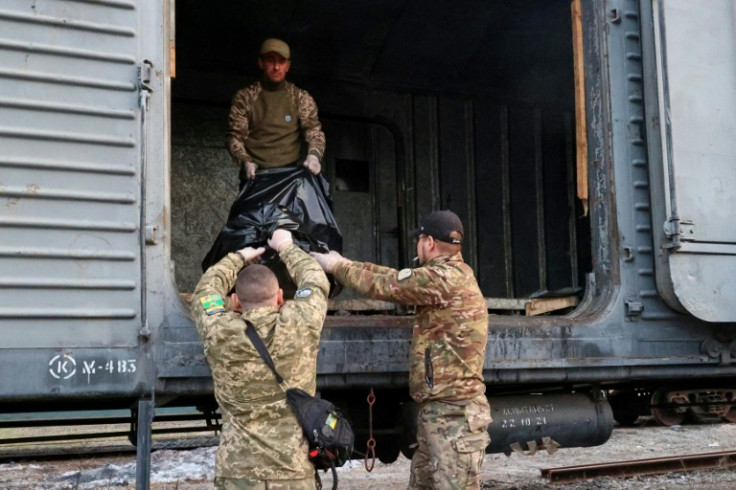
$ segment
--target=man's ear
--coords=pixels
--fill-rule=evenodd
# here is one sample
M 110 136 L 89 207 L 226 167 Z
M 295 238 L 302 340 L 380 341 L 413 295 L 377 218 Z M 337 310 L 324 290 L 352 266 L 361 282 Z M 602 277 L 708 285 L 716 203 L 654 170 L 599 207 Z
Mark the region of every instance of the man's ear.
M 263 65 L 263 61 L 261 57 L 262 56 L 258 56 L 257 61 L 259 67 L 262 71 L 264 69 Z
M 232 293 L 230 296 L 230 300 L 231 306 L 233 310 L 242 310 L 241 304 L 238 297 L 236 293 Z
M 283 289 L 279 288 L 278 290 L 277 297 L 277 306 L 279 306 L 283 305 L 284 301 L 283 296 Z

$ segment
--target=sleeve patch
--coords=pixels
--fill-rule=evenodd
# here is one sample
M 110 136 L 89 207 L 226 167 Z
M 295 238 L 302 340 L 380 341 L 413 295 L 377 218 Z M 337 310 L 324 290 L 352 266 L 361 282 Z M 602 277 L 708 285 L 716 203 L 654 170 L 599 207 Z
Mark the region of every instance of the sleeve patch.
M 397 277 L 398 281 L 402 281 L 411 277 L 412 273 L 412 269 L 407 268 L 400 270 L 397 275 Z
M 214 295 L 209 295 L 199 298 L 203 308 L 208 315 L 212 315 L 216 313 L 225 311 L 224 301 L 221 295 L 217 294 L 212 294 Z
M 295 298 L 306 298 L 312 295 L 313 291 L 312 288 L 306 287 L 300 289 L 296 291 L 295 296 Z

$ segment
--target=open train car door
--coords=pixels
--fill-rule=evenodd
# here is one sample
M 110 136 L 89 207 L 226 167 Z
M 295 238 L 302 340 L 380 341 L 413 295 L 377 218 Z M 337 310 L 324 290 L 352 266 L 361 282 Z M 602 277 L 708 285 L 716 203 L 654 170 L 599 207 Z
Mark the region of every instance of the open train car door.
M 650 126 L 656 142 L 661 137 L 661 145 L 653 144 L 649 152 L 662 152 L 652 159 L 655 186 L 659 183 L 663 192 L 659 199 L 661 226 L 655 245 L 660 252 L 657 274 L 658 289 L 671 305 L 706 321 L 723 322 L 736 320 L 736 158 L 736 4 L 731 0 L 710 0 L 706 3 L 687 0 L 653 0 L 652 5 L 654 55 L 658 74 L 657 93 L 660 125 Z
M 145 310 L 144 257 L 147 230 L 145 218 L 145 103 L 150 92 L 146 86 L 149 70 L 141 47 L 161 35 L 161 12 L 138 1 L 79 2 L 7 0 L 0 5 L 0 239 L 0 373 L 0 391 L 7 398 L 23 402 L 31 400 L 99 400 L 135 396 L 146 389 L 147 358 L 140 345 L 146 326 Z

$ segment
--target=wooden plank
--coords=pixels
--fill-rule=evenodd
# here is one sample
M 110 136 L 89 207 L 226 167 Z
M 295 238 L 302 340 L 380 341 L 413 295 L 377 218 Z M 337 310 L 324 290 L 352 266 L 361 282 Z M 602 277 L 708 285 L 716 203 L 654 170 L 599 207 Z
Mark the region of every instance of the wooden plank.
M 571 7 L 574 67 L 575 110 L 576 122 L 576 151 L 577 173 L 577 196 L 582 202 L 585 215 L 588 211 L 588 203 L 587 128 L 585 104 L 584 57 L 582 33 L 582 23 L 581 0 L 572 0 Z
M 576 306 L 579 300 L 577 296 L 568 296 L 570 297 L 554 298 L 538 298 L 529 300 L 525 310 L 527 316 L 533 316 L 565 308 Z
M 412 328 L 416 320 L 413 315 L 385 315 L 381 314 L 363 315 L 358 314 L 354 315 L 328 315 L 325 320 L 324 328 L 362 328 L 366 327 L 375 328 Z
M 328 300 L 328 311 L 335 311 L 339 310 L 352 311 L 393 311 L 397 309 L 397 305 L 395 303 L 383 301 L 367 299 L 351 299 L 347 300 Z
M 364 312 L 371 311 L 396 312 L 407 308 L 390 302 L 369 299 L 334 300 L 328 300 L 328 311 L 357 311 Z M 485 297 L 486 306 L 490 310 L 525 310 L 530 300 L 524 298 L 520 299 L 510 298 L 497 298 Z M 188 304 L 191 302 L 192 293 L 179 293 L 181 300 Z
M 494 298 L 486 297 L 485 299 L 486 305 L 489 310 L 525 310 L 526 306 L 530 299 L 499 298 Z

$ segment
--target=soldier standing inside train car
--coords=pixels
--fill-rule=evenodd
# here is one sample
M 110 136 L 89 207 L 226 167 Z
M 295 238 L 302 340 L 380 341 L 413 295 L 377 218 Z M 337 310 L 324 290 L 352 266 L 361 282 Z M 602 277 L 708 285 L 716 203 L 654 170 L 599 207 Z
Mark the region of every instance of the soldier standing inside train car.
M 318 115 L 317 105 L 309 93 L 284 79 L 290 68 L 290 47 L 282 40 L 270 38 L 262 43 L 258 60 L 262 75 L 260 80 L 238 91 L 232 101 L 229 116 L 229 130 L 227 138 L 227 147 L 233 159 L 240 167 L 240 190 L 248 179 L 255 179 L 257 169 L 281 167 L 300 163 L 316 176 L 321 170 L 320 161 L 324 155 L 326 141 Z
M 461 253 L 463 229 L 460 219 L 450 210 L 432 212 L 411 235 L 415 237 L 417 255 L 421 267 L 401 270 L 346 259 L 334 251 L 327 254 L 312 253 L 325 271 L 332 274 L 343 285 L 371 298 L 417 306 L 417 322 L 413 329 L 410 359 L 410 395 L 419 404 L 417 446 L 411 462 L 410 489 L 478 489 L 480 467 L 490 438 L 487 431 L 491 418 L 482 372 L 486 348 L 488 325 L 487 307 L 472 270 L 463 260 Z
M 195 289 L 190 311 L 203 342 L 206 358 L 212 373 L 215 395 L 223 417 L 222 431 L 216 457 L 215 487 L 224 490 L 254 488 L 286 488 L 294 490 L 311 490 L 315 488 L 315 469 L 308 457 L 308 445 L 301 428 L 272 373 L 246 335 L 246 319 L 254 325 L 286 382 L 291 388 L 301 388 L 314 396 L 316 389 L 316 369 L 319 339 L 327 310 L 328 279 L 315 260 L 293 243 L 291 233 L 285 230 L 276 230 L 267 244 L 277 252 L 298 288 L 294 300 L 284 301 L 276 276 L 266 266 L 256 263 L 265 249 L 248 247 L 227 255 L 204 273 Z M 225 298 L 234 286 L 236 291 L 231 298 L 233 307 L 242 311 L 228 311 L 225 306 Z

